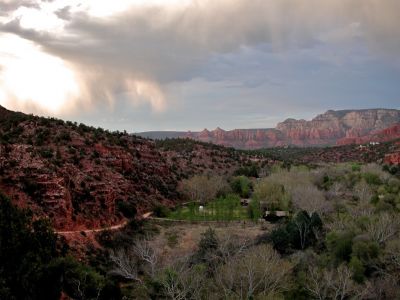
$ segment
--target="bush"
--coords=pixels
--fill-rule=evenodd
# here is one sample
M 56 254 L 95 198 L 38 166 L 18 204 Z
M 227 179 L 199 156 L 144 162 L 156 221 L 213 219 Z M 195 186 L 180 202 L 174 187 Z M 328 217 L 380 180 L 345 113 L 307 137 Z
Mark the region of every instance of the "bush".
M 47 272 L 49 263 L 57 256 L 56 245 L 56 237 L 51 228 L 49 222 L 42 220 L 33 221 L 31 215 L 28 211 L 20 210 L 13 206 L 9 200 L 5 196 L 0 193 L 0 259 L 1 263 L 0 272 L 0 299 L 9 299 L 8 295 L 12 295 L 11 299 L 37 299 L 41 296 L 50 297 L 50 299 L 56 299 L 56 295 L 59 289 L 57 286 L 51 288 L 42 286 L 44 274 Z
M 158 205 L 154 207 L 153 212 L 154 216 L 161 218 L 165 218 L 169 216 L 170 212 L 169 208 L 165 206 L 161 205 Z
M 271 233 L 270 238 L 276 250 L 282 253 L 289 253 L 296 249 L 299 250 L 299 249 L 303 250 L 308 247 L 316 245 L 318 241 L 318 236 L 315 234 L 322 231 L 323 226 L 322 221 L 317 213 L 313 213 L 310 217 L 306 211 L 301 211 L 291 220 L 286 224 L 275 229 Z
M 127 218 L 131 219 L 135 218 L 137 212 L 136 207 L 132 204 L 127 202 L 119 201 L 117 205 L 118 206 L 118 210 Z
M 234 176 L 240 176 L 253 177 L 257 178 L 259 177 L 258 172 L 259 171 L 256 165 L 253 164 L 249 166 L 242 167 L 238 169 L 234 172 Z
M 374 173 L 364 173 L 363 176 L 364 180 L 370 185 L 378 185 L 382 184 L 382 182 L 379 176 L 380 175 L 378 175 Z
M 327 247 L 332 259 L 335 263 L 339 264 L 344 261 L 349 262 L 351 258 L 353 242 L 354 234 L 351 232 L 342 232 L 340 233 L 332 232 L 327 235 L 326 240 Z
M 251 181 L 246 177 L 244 176 L 239 176 L 233 178 L 230 185 L 234 193 L 238 194 L 240 197 L 244 198 L 248 198 L 250 195 L 250 191 L 252 187 Z

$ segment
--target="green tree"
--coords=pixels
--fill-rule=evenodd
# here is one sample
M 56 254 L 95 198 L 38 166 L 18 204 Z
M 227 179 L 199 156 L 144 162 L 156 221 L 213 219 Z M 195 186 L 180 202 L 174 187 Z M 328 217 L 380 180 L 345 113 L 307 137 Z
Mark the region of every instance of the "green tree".
M 236 176 L 238 177 L 234 177 L 231 182 L 231 187 L 234 193 L 238 194 L 239 196 L 243 198 L 247 198 L 250 196 L 251 186 L 251 182 L 247 177 L 243 176 Z

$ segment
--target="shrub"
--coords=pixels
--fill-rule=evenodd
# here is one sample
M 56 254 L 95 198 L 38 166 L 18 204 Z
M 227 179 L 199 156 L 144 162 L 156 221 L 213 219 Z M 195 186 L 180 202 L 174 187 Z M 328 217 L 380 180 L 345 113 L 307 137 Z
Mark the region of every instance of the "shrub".
M 333 261 L 338 264 L 344 261 L 350 261 L 352 252 L 353 241 L 354 235 L 352 232 L 342 232 L 340 233 L 332 232 L 327 235 L 326 240 L 326 244 L 329 252 Z
M 318 242 L 318 238 L 317 233 L 322 232 L 323 225 L 322 221 L 317 213 L 313 213 L 311 216 L 305 211 L 301 211 L 291 220 L 286 224 L 275 229 L 271 233 L 270 238 L 276 250 L 282 253 L 289 253 L 295 249 L 304 249 L 310 246 L 314 246 Z
M 230 185 L 234 193 L 235 193 L 241 196 L 239 197 L 248 198 L 250 195 L 250 191 L 252 186 L 251 182 L 247 177 L 243 176 L 237 176 L 239 177 L 234 177 L 231 182 Z
M 170 213 L 170 211 L 168 207 L 161 205 L 156 205 L 153 210 L 153 214 L 157 217 L 162 218 L 168 217 Z
M 128 202 L 119 201 L 117 205 L 118 206 L 118 210 L 127 218 L 131 219 L 135 218 L 137 211 L 135 205 L 132 204 Z
M 363 176 L 364 180 L 370 185 L 378 185 L 382 184 L 382 182 L 379 176 L 380 175 L 378 175 L 374 173 L 364 173 Z

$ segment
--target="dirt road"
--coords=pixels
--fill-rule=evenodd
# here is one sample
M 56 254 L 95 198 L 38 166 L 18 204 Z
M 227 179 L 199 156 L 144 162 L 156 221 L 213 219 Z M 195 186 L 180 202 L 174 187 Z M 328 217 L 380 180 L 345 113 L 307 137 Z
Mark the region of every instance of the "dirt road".
M 92 233 L 96 233 L 106 231 L 113 231 L 118 230 L 123 228 L 127 225 L 129 221 L 127 220 L 123 221 L 125 222 L 111 226 L 101 228 L 91 229 L 80 230 L 68 231 L 55 231 L 55 233 L 62 235 L 67 235 L 81 233 L 87 233 L 85 234 Z M 152 214 L 152 212 L 148 212 L 142 215 L 142 219 L 148 219 Z

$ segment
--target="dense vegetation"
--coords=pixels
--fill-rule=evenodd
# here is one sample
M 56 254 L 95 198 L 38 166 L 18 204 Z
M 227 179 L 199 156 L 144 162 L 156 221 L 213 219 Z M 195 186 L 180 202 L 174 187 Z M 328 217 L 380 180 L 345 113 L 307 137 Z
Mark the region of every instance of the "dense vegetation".
M 134 299 L 140 292 L 143 297 L 176 298 L 180 296 L 185 299 L 389 299 L 397 297 L 399 288 L 400 223 L 399 219 L 400 201 L 400 180 L 376 165 L 338 164 L 309 169 L 305 167 L 273 170 L 269 176 L 252 182 L 250 186 L 252 203 L 259 209 L 259 213 L 265 210 L 281 210 L 289 212 L 289 217 L 278 221 L 271 230 L 267 230 L 256 239 L 240 242 L 230 235 L 218 236 L 211 228 L 204 233 L 195 251 L 183 258 L 177 257 L 168 263 L 162 262 L 162 255 L 156 248 L 152 248 L 151 239 L 138 241 L 135 247 L 129 250 L 130 256 L 138 256 L 140 245 L 146 244 L 153 257 L 152 272 L 146 272 L 143 278 L 136 269 L 136 279 L 146 283 L 146 289 L 135 284 L 135 292 L 129 295 Z M 240 196 L 227 196 L 214 200 L 204 197 L 205 209 L 211 210 L 215 205 L 228 199 L 237 205 Z M 189 205 L 186 210 L 173 213 L 174 217 L 205 218 Z M 231 178 L 230 188 L 239 186 L 240 178 Z M 150 268 L 149 262 L 142 261 L 141 268 Z M 228 205 L 222 211 L 235 211 Z M 119 252 L 119 260 L 128 254 Z M 195 200 L 200 194 L 192 194 Z M 242 189 L 235 189 L 239 195 Z
M 33 220 L 30 212 L 26 210 L 21 210 L 12 205 L 7 197 L 0 193 L 0 299 L 8 300 L 15 299 L 60 299 L 61 292 L 75 299 L 120 299 L 120 291 L 113 281 L 94 269 L 80 263 L 68 255 L 67 246 L 58 240 L 47 220 Z
M 98 238 L 104 249 L 94 251 L 86 266 L 67 256 L 67 252 L 44 220 L 33 221 L 28 212 L 15 209 L 5 197 L 1 197 L 0 215 L 1 245 L 0 258 L 4 263 L 0 271 L 0 299 L 56 299 L 62 292 L 77 299 L 191 299 L 395 299 L 399 288 L 400 222 L 398 216 L 400 208 L 400 180 L 379 165 L 339 164 L 315 167 L 272 168 L 269 175 L 259 179 L 236 176 L 228 178 L 201 175 L 183 181 L 181 188 L 189 200 L 196 201 L 193 210 L 169 212 L 158 206 L 157 214 L 197 220 L 231 220 L 242 218 L 258 220 L 264 211 L 287 211 L 288 217 L 277 221 L 255 239 L 240 240 L 229 233 L 218 235 L 212 227 L 203 233 L 196 247 L 188 252 L 167 258 L 154 241 L 158 235 L 158 229 L 150 224 L 133 222 L 129 230 L 114 234 L 102 233 Z M 121 210 L 132 218 L 136 214 L 135 208 L 121 204 Z M 248 208 L 240 205 L 241 195 L 251 198 Z M 196 212 L 200 202 L 210 216 Z M 178 236 L 169 236 L 171 244 L 179 243 Z M 117 287 L 116 282 L 121 283 L 122 291 Z

